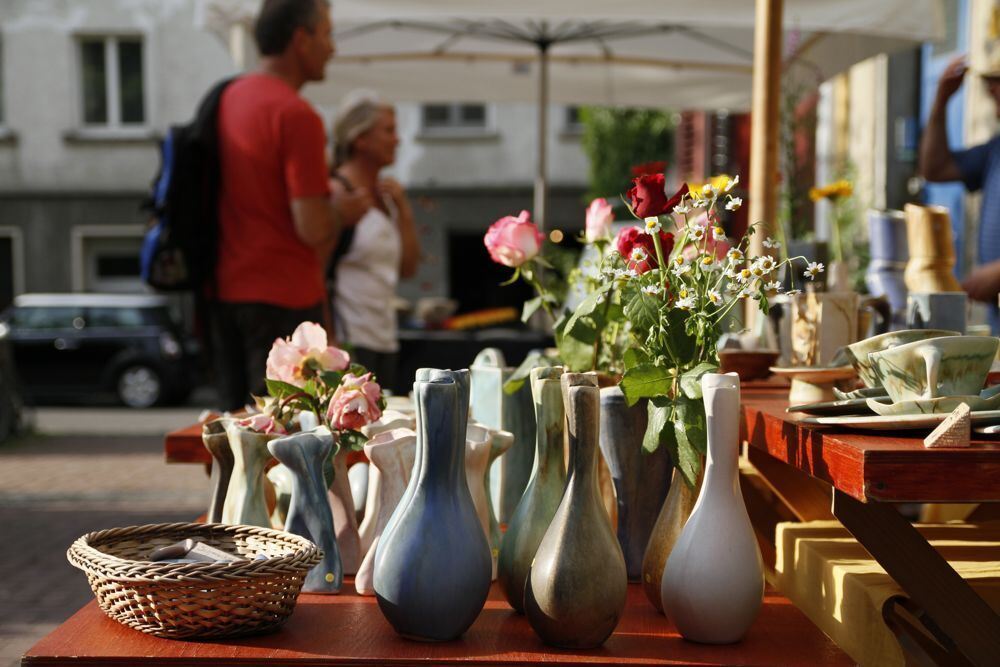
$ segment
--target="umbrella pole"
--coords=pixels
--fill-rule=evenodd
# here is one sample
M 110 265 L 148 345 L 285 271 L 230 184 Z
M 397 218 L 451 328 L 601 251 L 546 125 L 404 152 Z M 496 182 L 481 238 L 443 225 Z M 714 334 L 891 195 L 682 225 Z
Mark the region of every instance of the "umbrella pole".
M 537 160 L 534 190 L 533 219 L 541 230 L 545 230 L 547 193 L 547 139 L 549 86 L 548 81 L 548 52 L 549 44 L 543 42 L 538 44 L 539 50 L 538 100 L 537 117 L 537 139 L 536 154 Z

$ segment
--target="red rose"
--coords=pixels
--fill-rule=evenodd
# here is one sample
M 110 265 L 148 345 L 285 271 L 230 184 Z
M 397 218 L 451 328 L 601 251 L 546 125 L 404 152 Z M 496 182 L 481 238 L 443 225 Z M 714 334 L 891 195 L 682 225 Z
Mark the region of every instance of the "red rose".
M 666 161 L 655 161 L 645 163 L 631 167 L 631 172 L 634 177 L 653 174 L 663 174 L 666 170 Z
M 652 217 L 670 213 L 688 191 L 686 182 L 673 196 L 668 199 L 665 192 L 665 178 L 663 174 L 649 174 L 635 177 L 632 187 L 627 194 L 634 215 L 640 218 Z
M 658 267 L 658 261 L 652 236 L 633 226 L 625 228 L 619 232 L 615 240 L 615 246 L 626 262 L 628 268 L 632 269 L 641 274 Z M 658 233 L 664 258 L 668 257 L 674 246 L 674 236 L 670 233 L 662 231 Z M 640 251 L 636 257 L 633 253 L 637 247 Z

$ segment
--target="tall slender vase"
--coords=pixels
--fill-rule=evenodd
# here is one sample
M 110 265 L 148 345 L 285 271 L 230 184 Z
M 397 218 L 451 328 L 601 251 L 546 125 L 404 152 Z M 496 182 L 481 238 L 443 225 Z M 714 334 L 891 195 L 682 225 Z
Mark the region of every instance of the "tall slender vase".
M 679 472 L 673 469 L 669 490 L 651 532 L 642 563 L 641 578 L 644 593 L 650 602 L 659 612 L 663 613 L 661 589 L 663 573 L 668 559 L 693 509 L 704 477 L 700 475 L 694 488 L 689 487 Z
M 373 580 L 373 572 L 376 553 L 380 538 L 391 515 L 399 502 L 410 479 L 410 474 L 413 468 L 416 448 L 416 433 L 409 429 L 394 429 L 390 431 L 380 433 L 366 443 L 364 450 L 374 468 L 379 469 L 378 484 L 378 500 L 373 505 L 377 510 L 377 515 L 367 514 L 366 521 L 370 518 L 373 528 L 372 542 L 362 562 L 355 579 L 356 590 L 361 595 L 374 595 Z
M 520 614 L 524 614 L 524 590 L 531 563 L 561 500 L 566 483 L 566 474 L 563 457 L 564 426 L 565 416 L 560 380 L 563 367 L 533 368 L 530 374 L 536 421 L 536 451 L 532 473 L 527 487 L 512 517 L 500 548 L 498 564 L 498 582 L 510 605 Z
M 490 429 L 480 424 L 469 422 L 467 433 L 466 469 L 470 491 L 477 513 L 490 545 L 493 581 L 497 578 L 497 558 L 501 539 L 499 527 L 489 505 L 488 468 L 491 462 L 510 448 L 513 443 L 513 435 L 509 432 Z
M 492 498 L 490 478 L 490 471 L 497 459 L 508 451 L 514 444 L 514 435 L 507 431 L 491 429 L 491 445 L 488 462 L 483 475 L 483 487 L 487 504 L 488 535 L 493 563 L 493 579 L 497 580 L 497 567 L 499 551 L 504 535 L 501 530 L 492 502 Z
M 354 575 L 358 570 L 362 557 L 357 518 L 350 486 L 347 465 L 348 450 L 336 452 L 333 458 L 334 476 L 327 495 L 332 514 L 345 575 Z
M 601 389 L 600 447 L 609 468 L 614 485 L 617 505 L 617 538 L 624 554 L 629 580 L 639 582 L 642 577 L 642 564 L 651 533 L 670 487 L 671 460 L 667 447 L 660 447 L 653 453 L 644 453 L 642 445 L 647 423 L 647 408 L 645 400 L 629 408 L 621 390 L 616 386 Z
M 240 427 L 235 420 L 226 424 L 226 429 L 234 459 L 234 465 L 223 508 L 222 523 L 249 525 L 272 528 L 266 497 L 264 469 L 271 455 L 267 447 L 268 442 L 278 437 L 278 434 L 266 434 L 253 431 Z
M 704 643 L 720 644 L 738 642 L 745 634 L 758 614 L 763 599 L 764 579 L 761 555 L 740 490 L 738 467 L 740 387 L 738 375 L 731 374 L 707 374 L 701 378 L 706 413 L 708 449 L 704 482 L 694 509 L 667 562 L 662 583 L 663 608 L 685 639 Z
M 382 473 L 378 466 L 372 465 L 369 469 L 369 475 L 365 508 L 365 513 L 358 528 L 361 552 L 366 555 L 372 550 L 376 531 L 376 519 L 383 514 L 379 505 L 381 496 Z M 415 430 L 415 417 L 393 410 L 385 410 L 379 420 L 363 427 L 362 432 L 371 442 L 381 433 L 402 429 Z M 406 470 L 406 480 L 409 479 L 410 469 Z M 385 516 L 392 515 L 392 507 Z M 407 485 L 404 480 L 403 486 Z M 379 530 L 384 529 L 384 525 Z
M 469 399 L 469 371 L 438 371 L 420 369 L 414 389 L 418 415 L 418 438 L 414 476 L 383 534 L 376 552 L 374 572 L 374 589 L 380 609 L 395 630 L 406 638 L 427 641 L 444 641 L 458 638 L 471 626 L 484 606 L 491 583 L 491 560 L 488 542 L 475 511 L 465 473 L 465 444 Z
M 600 401 L 595 374 L 564 373 L 561 378 L 571 452 L 568 482 L 560 504 L 540 544 L 530 569 L 525 590 L 525 611 L 532 628 L 546 644 L 565 648 L 595 648 L 604 643 L 617 626 L 625 606 L 627 587 L 627 574 L 623 555 L 600 500 L 597 473 Z
M 904 208 L 909 249 L 909 257 L 904 274 L 905 283 L 910 292 L 940 292 L 963 291 L 953 272 L 956 259 L 950 215 L 947 208 L 940 206 L 922 206 L 908 203 Z
M 334 444 L 331 432 L 325 426 L 275 439 L 268 443 L 268 448 L 272 455 L 290 471 L 292 479 L 291 495 L 284 530 L 309 539 L 323 550 L 322 560 L 307 573 L 302 590 L 308 593 L 339 593 L 342 583 L 343 571 L 334 529 L 333 518 L 326 500 L 327 486 L 323 477 L 323 464 Z
M 212 456 L 210 483 L 212 489 L 207 518 L 208 523 L 219 523 L 222 519 L 222 514 L 229 483 L 234 465 L 234 459 L 228 436 L 226 432 L 226 425 L 232 420 L 228 418 L 221 418 L 204 423 L 202 430 L 203 444 Z

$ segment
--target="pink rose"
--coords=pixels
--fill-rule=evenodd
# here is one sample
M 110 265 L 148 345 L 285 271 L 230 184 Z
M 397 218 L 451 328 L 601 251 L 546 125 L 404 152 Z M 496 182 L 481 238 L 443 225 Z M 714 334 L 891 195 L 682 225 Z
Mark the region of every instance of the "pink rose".
M 587 241 L 591 243 L 599 239 L 610 237 L 611 225 L 614 219 L 614 215 L 612 211 L 612 206 L 603 198 L 596 198 L 590 204 L 587 210 L 586 217 L 585 236 Z
M 269 414 L 261 413 L 238 421 L 238 425 L 256 432 L 266 434 L 285 434 L 286 430 L 281 423 L 277 421 Z
M 326 331 L 318 324 L 310 322 L 302 322 L 288 339 L 276 339 L 268 356 L 266 367 L 266 377 L 301 387 L 305 385 L 308 379 L 315 376 L 319 371 L 338 371 L 347 370 L 349 363 L 349 355 L 344 350 L 328 345 Z
M 492 259 L 496 262 L 513 268 L 517 268 L 537 255 L 541 248 L 544 238 L 535 224 L 530 221 L 530 215 L 528 211 L 523 210 L 518 217 L 506 216 L 498 220 L 490 226 L 484 238 L 484 243 Z
M 340 431 L 347 430 L 360 430 L 361 427 L 379 419 L 382 413 L 379 404 L 381 389 L 377 383 L 371 380 L 370 372 L 359 377 L 349 373 L 344 376 L 341 384 L 336 390 L 329 404 L 326 417 L 331 429 Z

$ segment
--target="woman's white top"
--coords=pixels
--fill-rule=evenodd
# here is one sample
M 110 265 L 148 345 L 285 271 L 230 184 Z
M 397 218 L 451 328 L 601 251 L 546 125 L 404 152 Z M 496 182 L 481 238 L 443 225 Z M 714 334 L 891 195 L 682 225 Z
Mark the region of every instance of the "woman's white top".
M 355 228 L 350 247 L 337 266 L 333 304 L 338 340 L 379 352 L 395 352 L 399 350 L 396 315 L 393 304 L 399 277 L 399 268 L 402 255 L 402 240 L 397 225 L 398 211 L 387 197 L 385 203 L 390 215 L 373 206 L 362 218 Z

